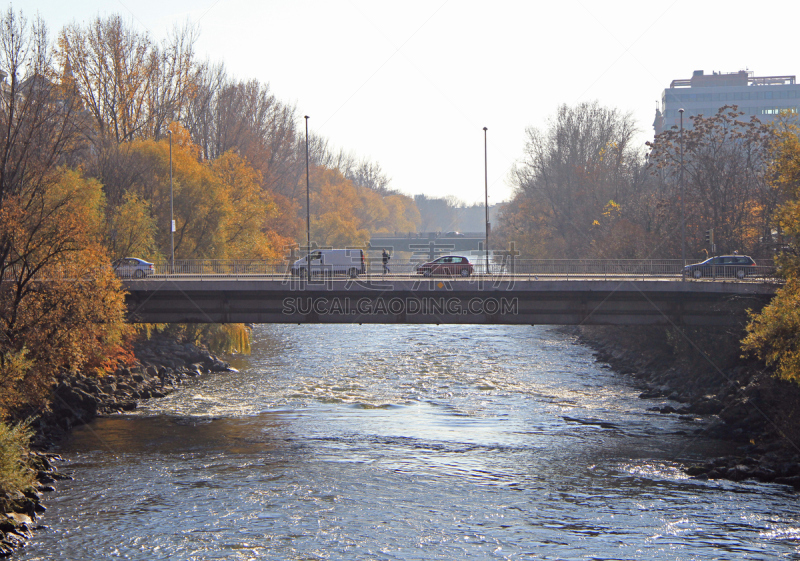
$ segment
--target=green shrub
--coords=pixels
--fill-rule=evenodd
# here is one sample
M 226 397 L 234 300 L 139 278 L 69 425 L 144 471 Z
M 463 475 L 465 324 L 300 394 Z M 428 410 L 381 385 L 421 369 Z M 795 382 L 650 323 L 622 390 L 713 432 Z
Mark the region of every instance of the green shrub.
M 23 490 L 33 485 L 36 475 L 35 471 L 30 467 L 29 458 L 29 443 L 33 432 L 28 423 L 22 423 L 11 425 L 0 422 L 0 494 Z

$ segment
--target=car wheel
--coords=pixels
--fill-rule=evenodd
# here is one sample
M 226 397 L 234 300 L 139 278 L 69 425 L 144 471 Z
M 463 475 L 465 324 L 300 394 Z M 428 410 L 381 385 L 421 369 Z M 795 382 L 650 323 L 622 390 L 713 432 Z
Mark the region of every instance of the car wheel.
M 702 277 L 703 275 L 701 270 L 699 269 L 695 269 L 693 272 L 693 274 L 694 278 L 698 279 Z
M 423 271 L 423 275 L 426 277 L 430 277 L 432 274 L 432 273 L 431 269 L 426 269 Z
M 349 277 L 352 278 L 356 278 L 358 275 L 357 269 L 353 268 L 352 267 L 349 271 Z
M 743 270 L 737 270 L 736 273 L 736 277 L 739 279 L 744 279 L 745 275 L 745 271 Z
M 134 277 L 138 279 L 140 279 L 144 277 L 144 271 L 140 270 L 136 270 L 134 273 Z
M 462 277 L 467 277 L 470 275 L 470 271 L 466 268 L 462 268 L 460 273 Z

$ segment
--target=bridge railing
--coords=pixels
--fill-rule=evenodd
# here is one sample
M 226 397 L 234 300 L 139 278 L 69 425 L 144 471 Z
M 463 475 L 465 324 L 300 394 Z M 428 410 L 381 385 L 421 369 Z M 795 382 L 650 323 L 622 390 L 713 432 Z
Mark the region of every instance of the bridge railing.
M 542 279 L 599 278 L 607 279 L 622 278 L 655 278 L 679 280 L 683 278 L 683 261 L 679 259 L 621 259 L 617 260 L 589 259 L 518 259 L 501 261 L 496 259 L 489 262 L 489 274 L 493 276 L 507 275 L 532 280 Z M 272 262 L 257 260 L 207 260 L 177 260 L 173 263 L 163 262 L 154 264 L 153 275 L 160 277 L 242 278 L 275 277 L 289 276 L 289 262 Z M 686 279 L 701 279 L 716 278 L 725 279 L 778 280 L 775 275 L 775 267 L 767 261 L 754 266 L 728 265 L 704 269 L 696 276 L 692 270 Z M 392 276 L 416 276 L 420 261 L 398 261 L 390 260 L 388 265 Z M 366 276 L 383 276 L 383 265 L 381 259 L 371 259 L 367 262 Z M 473 257 L 474 276 L 487 275 L 486 260 Z
M 289 267 L 288 262 L 280 262 L 244 259 L 223 260 L 213 259 L 203 259 L 199 260 L 175 260 L 173 264 L 169 262 L 155 263 L 153 274 L 163 276 L 193 276 L 216 277 L 264 276 L 284 275 L 288 273 Z
M 519 259 L 501 264 L 490 263 L 490 270 L 494 274 L 507 272 L 511 274 L 527 276 L 532 279 L 543 277 L 567 278 L 587 276 L 609 278 L 619 277 L 654 278 L 683 278 L 684 265 L 681 259 L 651 259 L 647 260 L 599 259 L 552 260 L 548 259 Z M 702 269 L 697 278 L 715 277 L 724 278 L 732 278 L 775 279 L 775 267 L 771 264 L 760 264 L 755 266 L 729 265 L 716 266 L 712 268 Z M 695 274 L 688 274 L 690 278 L 695 278 Z M 485 265 L 481 268 L 485 271 Z
M 654 260 L 614 259 L 610 260 L 598 259 L 518 259 L 507 261 L 503 263 L 490 263 L 490 270 L 494 273 L 508 273 L 533 277 L 553 277 L 564 278 L 584 276 L 593 276 L 612 277 L 616 276 L 667 277 L 681 276 L 683 268 L 683 261 L 670 259 Z
M 504 261 L 495 259 L 489 262 L 489 274 L 494 277 L 506 275 L 531 280 L 546 279 L 597 278 L 683 279 L 683 261 L 678 259 L 624 260 L 578 259 L 509 259 Z M 160 278 L 213 278 L 246 279 L 289 276 L 290 263 L 249 259 L 226 260 L 202 259 L 198 260 L 177 260 L 173 263 L 163 262 L 154 264 L 152 274 Z M 761 280 L 766 282 L 781 281 L 776 275 L 776 270 L 769 260 L 758 260 L 757 266 L 725 265 L 704 268 L 696 267 L 688 272 L 685 279 L 692 280 L 722 279 Z M 92 279 L 96 272 L 90 268 L 52 267 L 34 276 L 39 279 Z M 417 276 L 417 268 L 422 262 L 399 261 L 389 260 L 389 267 L 391 276 Z M 371 277 L 383 276 L 383 265 L 381 259 L 369 259 L 366 264 L 366 276 Z M 475 276 L 487 275 L 485 259 L 471 258 Z M 7 281 L 15 278 L 22 272 L 14 268 L 7 267 L 1 280 Z M 140 276 L 135 270 L 125 270 L 125 275 L 136 279 Z M 150 276 L 150 271 L 143 271 L 141 277 Z

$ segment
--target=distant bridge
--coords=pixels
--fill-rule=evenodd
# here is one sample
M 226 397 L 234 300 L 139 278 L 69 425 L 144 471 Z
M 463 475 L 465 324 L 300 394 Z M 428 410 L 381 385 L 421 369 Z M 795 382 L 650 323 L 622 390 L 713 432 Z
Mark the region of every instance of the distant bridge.
M 407 275 L 385 277 L 375 275 L 353 279 L 337 278 L 313 278 L 312 282 L 288 276 L 228 277 L 193 275 L 166 275 L 125 281 L 130 321 L 153 323 L 331 323 L 482 324 L 624 325 L 731 326 L 746 321 L 746 308 L 758 310 L 772 298 L 776 287 L 774 283 L 732 280 L 680 282 L 680 278 L 643 280 L 641 275 L 593 278 L 550 279 L 515 275 L 478 275 L 462 279 L 414 277 Z

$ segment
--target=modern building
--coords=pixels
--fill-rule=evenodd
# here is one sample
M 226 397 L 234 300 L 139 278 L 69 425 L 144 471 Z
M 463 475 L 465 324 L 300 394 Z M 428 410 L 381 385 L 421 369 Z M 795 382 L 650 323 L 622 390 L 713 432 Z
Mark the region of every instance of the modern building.
M 726 105 L 736 105 L 744 114 L 740 120 L 749 120 L 751 116 L 755 116 L 762 122 L 770 122 L 782 111 L 790 110 L 796 113 L 800 102 L 800 86 L 796 82 L 796 76 L 778 76 L 756 77 L 753 72 L 744 70 L 733 73 L 724 73 L 714 72 L 707 76 L 703 70 L 696 70 L 690 79 L 673 80 L 668 88 L 664 90 L 660 106 L 657 110 L 653 126 L 657 134 L 674 126 L 679 128 L 680 120 L 679 109 L 684 108 L 683 121 L 684 128 L 692 128 L 691 116 L 701 115 L 708 117 L 716 114 L 719 108 Z

